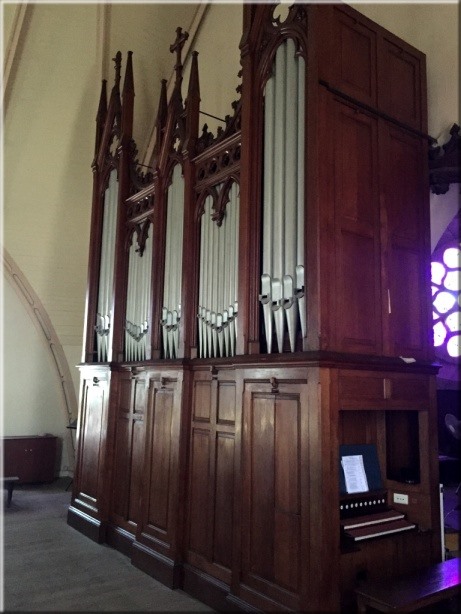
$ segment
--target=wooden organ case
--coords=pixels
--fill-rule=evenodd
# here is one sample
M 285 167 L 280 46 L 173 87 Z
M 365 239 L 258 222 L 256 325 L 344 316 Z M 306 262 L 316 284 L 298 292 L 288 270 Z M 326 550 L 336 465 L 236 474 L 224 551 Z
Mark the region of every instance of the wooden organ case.
M 152 173 L 140 173 L 132 136 L 134 94 L 131 52 L 126 63 L 124 86 L 120 93 L 121 56 L 115 57 L 116 79 L 107 104 L 104 83 L 97 120 L 88 297 L 78 436 L 78 459 L 68 522 L 93 539 L 110 544 L 127 554 L 135 565 L 173 588 L 180 587 L 219 610 L 354 611 L 354 588 L 359 578 L 389 577 L 434 563 L 441 558 L 435 403 L 435 374 L 431 341 L 429 279 L 429 230 L 425 62 L 424 55 L 345 5 L 293 5 L 279 18 L 277 5 L 245 4 L 241 45 L 241 96 L 215 138 L 205 127 L 199 135 L 200 92 L 197 52 L 193 54 L 186 101 L 182 97 L 182 46 L 187 34 L 178 29 L 174 45 L 176 80 L 170 100 L 163 81 L 158 111 Z M 416 530 L 384 536 L 345 548 L 340 530 L 339 447 L 366 444 L 376 446 L 387 503 L 403 511 Z M 402 495 L 407 504 L 394 503 L 394 493 Z

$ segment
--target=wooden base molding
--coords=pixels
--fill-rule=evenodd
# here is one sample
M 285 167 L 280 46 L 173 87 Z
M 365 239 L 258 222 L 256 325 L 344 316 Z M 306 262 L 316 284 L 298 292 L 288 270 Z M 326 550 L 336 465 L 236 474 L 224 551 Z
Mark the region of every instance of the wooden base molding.
M 182 565 L 161 554 L 150 549 L 140 543 L 135 541 L 132 547 L 131 561 L 133 565 L 157 580 L 171 589 L 182 588 Z
M 183 590 L 220 612 L 233 611 L 250 611 L 234 604 L 229 601 L 230 587 L 224 583 L 192 566 L 185 564 L 184 571 Z
M 89 515 L 74 507 L 70 506 L 68 511 L 67 522 L 70 526 L 74 528 L 97 543 L 105 543 L 106 539 L 106 529 L 105 524 Z
M 120 552 L 127 556 L 130 556 L 132 551 L 132 546 L 135 538 L 133 534 L 123 529 L 112 524 L 108 524 L 106 530 L 106 540 L 107 544 L 111 546 Z

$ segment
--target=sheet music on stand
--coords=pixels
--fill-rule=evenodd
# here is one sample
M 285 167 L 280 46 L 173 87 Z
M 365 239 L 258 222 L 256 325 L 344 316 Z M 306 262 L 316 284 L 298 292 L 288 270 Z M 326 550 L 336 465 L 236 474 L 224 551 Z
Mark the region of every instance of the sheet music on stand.
M 358 454 L 357 455 L 343 456 L 341 459 L 341 463 L 343 468 L 347 494 L 351 494 L 369 491 L 368 483 L 364 464 L 363 455 Z

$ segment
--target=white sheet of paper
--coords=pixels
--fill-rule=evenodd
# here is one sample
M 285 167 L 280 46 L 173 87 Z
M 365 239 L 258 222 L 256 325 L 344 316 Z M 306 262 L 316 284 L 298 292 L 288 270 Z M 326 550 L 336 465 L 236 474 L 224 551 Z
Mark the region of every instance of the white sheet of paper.
M 343 456 L 341 462 L 344 471 L 346 490 L 348 494 L 363 492 L 367 492 L 369 489 L 366 475 L 362 455 L 352 455 L 350 456 Z

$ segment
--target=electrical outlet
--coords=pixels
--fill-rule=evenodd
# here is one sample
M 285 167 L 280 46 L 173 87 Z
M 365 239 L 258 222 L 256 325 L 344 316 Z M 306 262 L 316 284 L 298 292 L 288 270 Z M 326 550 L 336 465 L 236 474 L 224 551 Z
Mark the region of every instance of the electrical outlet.
M 399 504 L 408 505 L 408 496 L 407 494 L 393 493 L 393 502 Z

